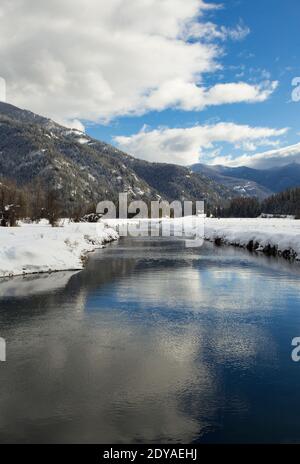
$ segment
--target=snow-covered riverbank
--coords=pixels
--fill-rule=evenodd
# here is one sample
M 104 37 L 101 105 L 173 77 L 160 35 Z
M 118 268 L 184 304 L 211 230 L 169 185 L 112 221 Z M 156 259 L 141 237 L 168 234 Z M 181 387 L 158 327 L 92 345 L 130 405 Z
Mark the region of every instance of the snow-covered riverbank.
M 207 218 L 205 221 L 205 238 L 218 244 L 222 243 L 246 248 L 275 255 L 280 255 L 286 258 L 295 258 L 300 260 L 300 220 L 286 219 L 255 218 L 255 219 L 224 218 L 224 219 Z
M 10 228 L 0 227 L 0 277 L 53 271 L 72 270 L 82 269 L 84 265 L 84 259 L 89 252 L 101 247 L 106 243 L 118 238 L 117 232 L 111 228 L 106 228 L 101 232 L 96 224 L 88 224 L 82 223 L 78 224 L 70 223 L 65 221 L 64 226 L 53 228 L 47 224 L 23 224 L 19 227 Z
M 118 239 L 118 233 L 110 226 L 101 231 L 98 225 L 83 223 L 77 224 L 66 222 L 60 227 L 53 228 L 46 224 L 23 224 L 19 227 L 11 228 L 0 227 L 0 277 L 53 271 L 78 270 L 84 268 L 84 260 L 87 253 L 101 247 L 108 242 Z M 249 249 L 300 260 L 300 221 L 289 219 L 239 219 L 233 218 L 225 219 L 205 218 L 205 239 L 221 244 L 225 244 L 244 247 Z M 117 222 L 111 225 L 116 226 Z

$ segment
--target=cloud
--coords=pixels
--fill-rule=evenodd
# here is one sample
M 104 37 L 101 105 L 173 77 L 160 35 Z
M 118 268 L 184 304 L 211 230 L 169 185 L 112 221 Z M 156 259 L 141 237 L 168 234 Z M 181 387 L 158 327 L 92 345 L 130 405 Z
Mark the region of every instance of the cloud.
M 280 167 L 292 163 L 300 163 L 300 143 L 299 143 L 281 148 L 254 154 L 255 155 L 245 154 L 236 158 L 233 158 L 229 156 L 220 156 L 215 158 L 211 164 L 222 164 L 228 166 L 239 166 L 243 165 L 254 168 L 265 169 L 273 167 Z
M 147 99 L 146 107 L 150 110 L 161 110 L 167 107 L 179 108 L 187 111 L 196 110 L 201 110 L 208 106 L 246 102 L 250 103 L 265 101 L 277 87 L 278 83 L 276 80 L 272 82 L 268 81 L 261 85 L 251 85 L 242 82 L 223 84 L 217 84 L 209 89 L 197 86 L 195 83 L 189 83 L 179 79 L 173 79 L 162 84 L 159 89 L 152 92 Z
M 5 102 L 6 100 L 6 83 L 4 79 L 0 77 L 0 100 L 1 102 Z
M 236 41 L 242 40 L 250 34 L 250 29 L 245 25 L 241 22 L 234 28 L 230 28 L 223 26 L 219 27 L 215 24 L 210 22 L 206 22 L 205 24 L 194 23 L 189 30 L 189 34 L 193 37 L 204 39 L 208 41 L 210 40 L 217 39 L 223 40 L 230 39 Z
M 145 127 L 138 133 L 131 136 L 117 136 L 114 140 L 121 149 L 130 153 L 137 157 L 148 161 L 165 162 L 186 165 L 196 163 L 206 150 L 214 150 L 217 143 L 229 143 L 236 147 L 243 143 L 248 144 L 252 143 L 268 145 L 274 143 L 273 138 L 281 136 L 287 132 L 288 128 L 277 129 L 262 127 L 251 127 L 247 125 L 240 125 L 232 123 L 218 123 L 210 125 L 199 125 L 188 128 L 161 128 L 150 131 Z
M 278 84 L 270 81 L 260 85 L 251 85 L 243 82 L 220 84 L 208 89 L 202 85 L 203 73 L 213 72 L 220 68 L 219 60 L 223 52 L 216 39 L 224 40 L 228 38 L 240 40 L 250 32 L 242 23 L 231 29 L 218 27 L 205 19 L 206 10 L 218 9 L 217 5 L 199 0 L 113 0 L 107 2 L 96 0 L 53 0 L 46 2 L 35 0 L 2 0 L 0 19 L 0 48 L 1 74 L 7 81 L 8 101 L 63 122 L 72 120 L 106 121 L 121 115 L 140 115 L 152 110 L 162 110 L 166 108 L 202 109 L 206 106 L 238 102 L 260 102 L 268 98 Z

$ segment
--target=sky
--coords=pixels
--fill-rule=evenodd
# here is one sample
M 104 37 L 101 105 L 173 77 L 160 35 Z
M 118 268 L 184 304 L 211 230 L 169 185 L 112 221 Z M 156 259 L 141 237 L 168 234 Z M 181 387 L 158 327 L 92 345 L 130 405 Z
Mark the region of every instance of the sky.
M 185 165 L 201 162 L 210 164 L 245 165 L 256 167 L 269 167 L 300 161 L 300 76 L 300 37 L 299 32 L 300 0 L 206 0 L 67 0 L 52 0 L 46 3 L 35 0 L 0 0 L 0 78 L 5 79 L 8 102 L 52 118 L 62 124 L 84 130 L 91 136 L 106 141 L 135 156 L 150 161 L 175 163 Z

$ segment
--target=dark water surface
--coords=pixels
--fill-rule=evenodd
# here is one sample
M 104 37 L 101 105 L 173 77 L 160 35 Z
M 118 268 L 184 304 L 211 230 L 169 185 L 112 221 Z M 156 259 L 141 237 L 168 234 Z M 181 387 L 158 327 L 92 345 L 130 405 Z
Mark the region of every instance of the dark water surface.
M 112 245 L 92 255 L 86 269 L 80 273 L 61 273 L 0 281 L 0 335 L 7 341 L 7 361 L 0 363 L 0 442 L 107 442 L 111 443 L 164 442 L 300 442 L 300 364 L 291 361 L 291 339 L 300 335 L 300 266 L 272 258 L 259 257 L 233 248 L 216 248 L 209 244 L 199 249 L 187 249 L 182 241 L 128 239 Z

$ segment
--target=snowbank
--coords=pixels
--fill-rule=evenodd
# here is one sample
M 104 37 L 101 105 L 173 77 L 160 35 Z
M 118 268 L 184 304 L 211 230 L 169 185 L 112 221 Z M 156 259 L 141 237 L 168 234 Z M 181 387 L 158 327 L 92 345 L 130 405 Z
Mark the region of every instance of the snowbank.
M 245 219 L 230 218 L 223 219 L 207 218 L 205 221 L 205 239 L 221 244 L 222 243 L 247 248 L 251 250 L 264 252 L 269 254 L 280 255 L 286 258 L 295 258 L 300 260 L 300 221 L 289 219 L 271 219 L 267 218 Z
M 76 224 L 63 221 L 61 227 L 53 228 L 44 222 L 37 225 L 33 224 L 23 224 L 19 227 L 11 228 L 0 227 L 0 277 L 55 271 L 78 270 L 84 268 L 84 260 L 87 253 L 101 247 L 108 242 L 118 239 L 118 233 L 111 227 L 104 226 L 103 230 L 99 229 L 99 224 L 87 223 Z M 267 219 L 262 218 L 252 219 L 225 219 L 205 218 L 205 239 L 219 243 L 229 244 L 267 253 L 281 255 L 287 258 L 295 258 L 300 260 L 300 221 L 289 219 Z M 119 221 L 115 221 L 114 228 Z
M 272 255 L 279 255 L 289 259 L 296 259 L 300 260 L 300 220 L 296 220 L 289 218 L 263 218 L 259 217 L 254 219 L 242 218 L 224 218 L 220 219 L 212 218 L 204 218 L 204 238 L 218 244 L 224 244 L 247 248 L 254 251 L 263 252 Z M 182 231 L 182 219 L 173 219 L 165 218 L 153 220 L 144 219 L 140 220 L 132 220 L 131 224 L 136 224 L 140 225 L 142 230 L 149 231 L 149 224 L 150 222 L 158 227 L 163 223 L 170 223 L 175 231 L 177 225 Z M 194 226 L 192 217 L 184 217 L 184 230 L 187 235 L 194 233 Z M 112 220 L 108 223 L 113 227 L 117 227 L 129 221 Z
M 87 253 L 101 247 L 106 243 L 117 239 L 118 235 L 116 231 L 110 228 L 105 228 L 101 232 L 97 224 L 89 224 L 83 223 L 77 224 L 64 222 L 62 227 L 53 228 L 46 223 L 36 224 L 23 224 L 19 227 L 11 228 L 0 227 L 0 277 L 53 271 L 72 270 L 79 270 L 83 268 L 84 264 L 84 259 Z

